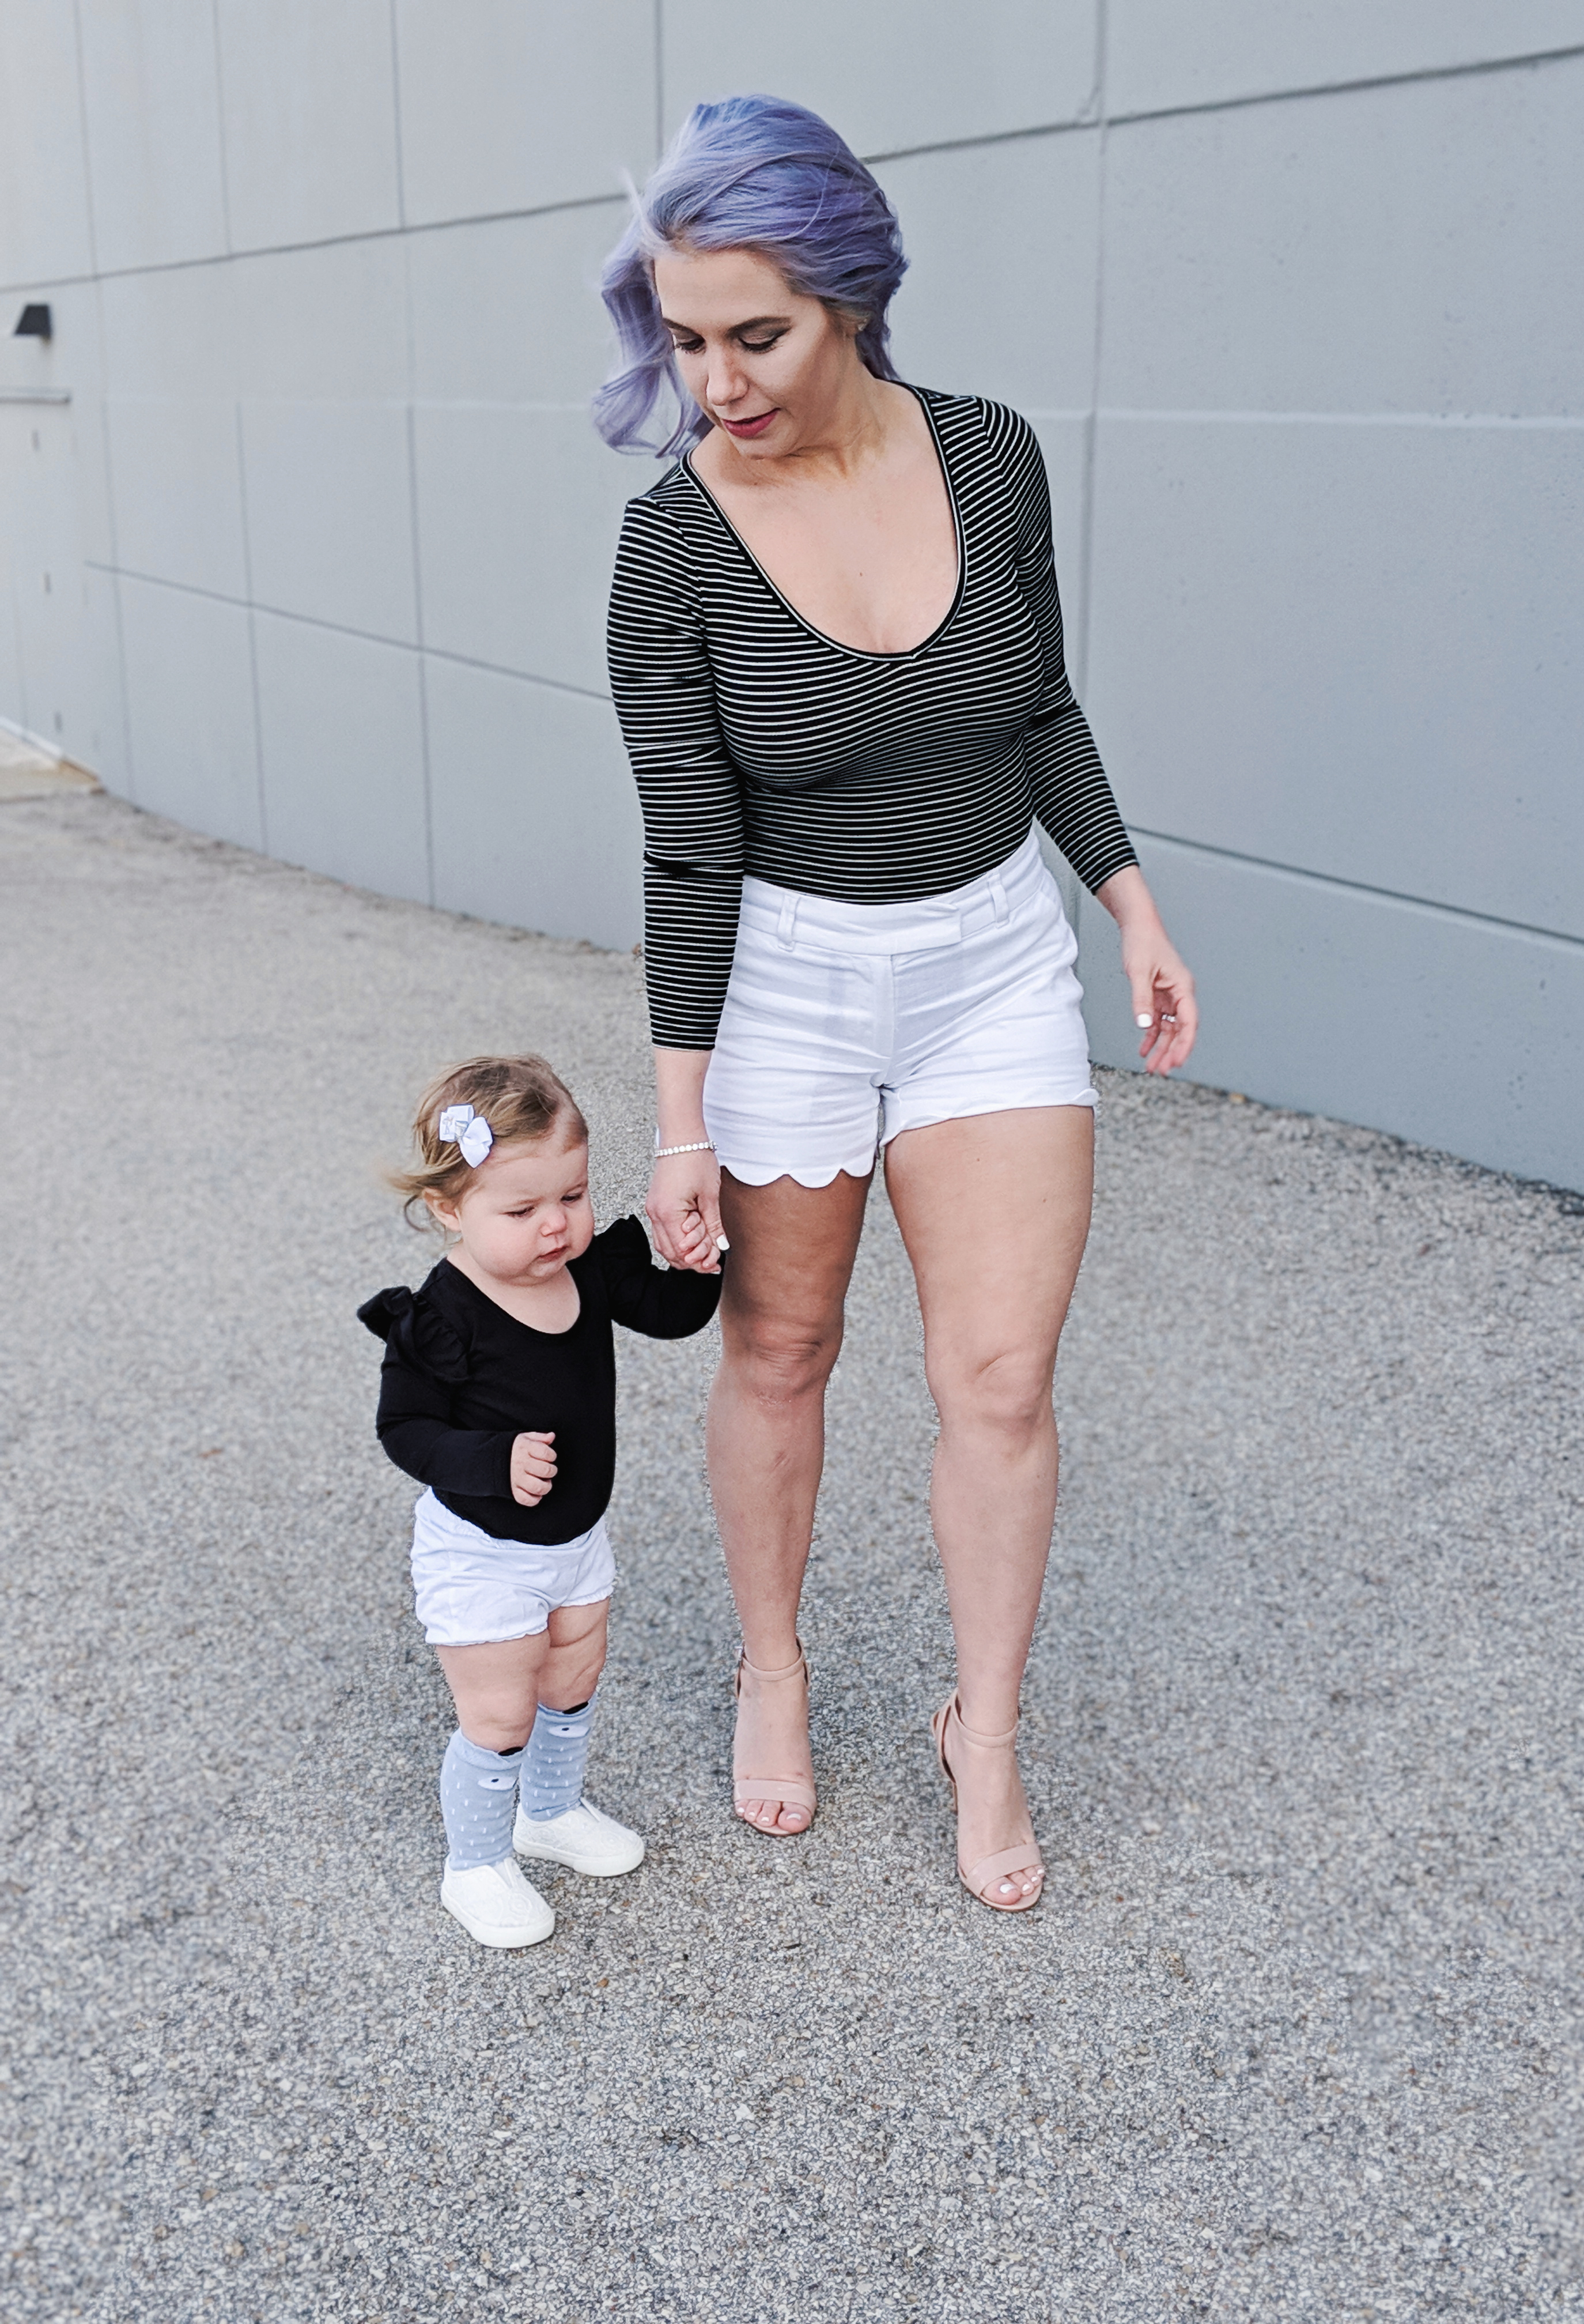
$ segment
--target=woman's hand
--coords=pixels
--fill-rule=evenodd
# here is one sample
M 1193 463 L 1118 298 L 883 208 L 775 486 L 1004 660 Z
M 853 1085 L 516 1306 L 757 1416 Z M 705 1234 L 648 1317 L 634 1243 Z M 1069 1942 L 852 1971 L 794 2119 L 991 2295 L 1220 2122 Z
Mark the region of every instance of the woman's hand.
M 1118 923 L 1121 936 L 1122 968 L 1129 985 L 1135 1022 L 1142 1036 L 1138 1051 L 1147 1073 L 1163 1074 L 1185 1063 L 1193 1048 L 1199 1019 L 1193 979 L 1170 941 L 1140 871 L 1129 866 L 1103 883 L 1098 897 Z
M 711 1053 L 656 1047 L 658 1146 L 692 1149 L 657 1157 L 645 1207 L 660 1253 L 669 1265 L 706 1273 L 720 1273 L 720 1255 L 727 1247 L 720 1213 L 720 1171 L 703 1121 L 703 1092 Z
M 728 1246 L 722 1228 L 719 1194 L 721 1173 L 714 1152 L 706 1149 L 664 1157 L 656 1160 L 645 1207 L 661 1255 L 671 1266 L 708 1273 L 720 1273 L 721 1254 Z
M 532 1508 L 549 1492 L 557 1473 L 553 1432 L 523 1432 L 515 1438 L 511 1455 L 510 1478 L 512 1499 L 520 1505 Z

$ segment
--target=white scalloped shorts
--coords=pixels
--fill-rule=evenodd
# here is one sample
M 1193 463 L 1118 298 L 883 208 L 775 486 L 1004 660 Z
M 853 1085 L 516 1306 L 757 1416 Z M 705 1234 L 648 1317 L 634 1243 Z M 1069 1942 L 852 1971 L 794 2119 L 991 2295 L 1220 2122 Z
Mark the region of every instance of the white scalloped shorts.
M 614 1558 L 603 1516 L 588 1532 L 562 1545 L 539 1545 L 493 1537 L 446 1507 L 428 1488 L 415 1505 L 411 1567 L 417 1618 L 424 1627 L 427 1642 L 437 1646 L 494 1643 L 544 1632 L 552 1610 L 594 1603 L 611 1597 L 615 1577 Z
M 787 1175 L 809 1188 L 829 1185 L 839 1172 L 864 1176 L 882 1148 L 901 1130 L 985 1113 L 1052 1105 L 1095 1105 L 1072 928 L 1035 835 L 998 870 L 949 893 L 900 905 L 857 906 L 746 879 L 730 988 L 703 1095 L 705 1124 L 722 1166 L 741 1183 L 761 1185 Z

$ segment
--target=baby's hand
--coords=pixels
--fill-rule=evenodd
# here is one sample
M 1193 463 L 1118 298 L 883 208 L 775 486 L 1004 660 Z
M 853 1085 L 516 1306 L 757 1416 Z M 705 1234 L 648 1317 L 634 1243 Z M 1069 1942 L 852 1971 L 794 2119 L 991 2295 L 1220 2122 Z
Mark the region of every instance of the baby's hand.
M 548 1493 L 557 1471 L 553 1450 L 554 1432 L 527 1432 L 518 1434 L 512 1447 L 510 1471 L 512 1496 L 517 1502 L 531 1508 Z

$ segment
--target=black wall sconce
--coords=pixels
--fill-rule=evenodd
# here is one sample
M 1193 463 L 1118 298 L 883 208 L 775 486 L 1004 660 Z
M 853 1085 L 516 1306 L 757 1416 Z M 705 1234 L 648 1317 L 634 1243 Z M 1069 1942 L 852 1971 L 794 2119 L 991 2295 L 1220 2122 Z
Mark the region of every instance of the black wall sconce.
M 46 342 L 52 340 L 52 317 L 50 304 L 30 303 L 24 306 L 13 335 L 18 337 L 32 337 Z

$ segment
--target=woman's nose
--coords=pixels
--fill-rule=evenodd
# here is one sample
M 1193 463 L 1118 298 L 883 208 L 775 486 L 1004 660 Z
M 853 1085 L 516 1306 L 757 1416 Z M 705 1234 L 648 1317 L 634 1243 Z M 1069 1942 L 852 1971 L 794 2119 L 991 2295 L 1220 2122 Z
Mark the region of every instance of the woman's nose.
M 746 389 L 741 368 L 731 360 L 726 350 L 718 350 L 711 355 L 707 363 L 705 384 L 706 400 L 718 409 L 741 399 Z

